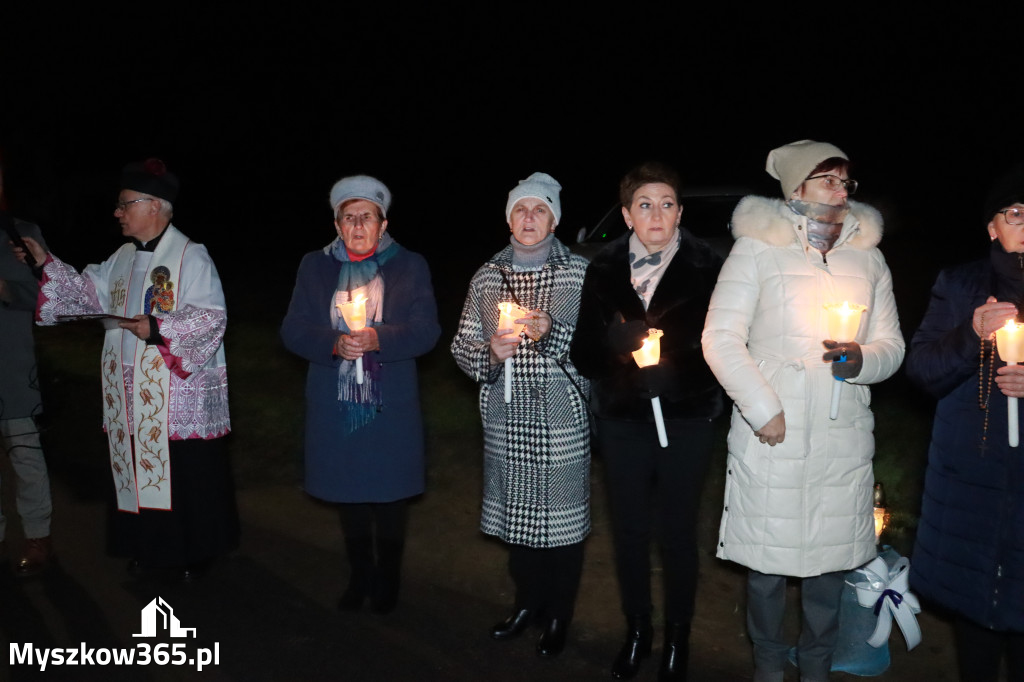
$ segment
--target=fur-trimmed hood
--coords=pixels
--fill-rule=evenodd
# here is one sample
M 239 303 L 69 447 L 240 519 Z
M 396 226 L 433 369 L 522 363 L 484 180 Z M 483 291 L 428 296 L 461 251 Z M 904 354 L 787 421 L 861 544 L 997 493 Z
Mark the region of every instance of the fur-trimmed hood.
M 768 243 L 773 246 L 785 246 L 800 240 L 794 226 L 802 223 L 802 218 L 791 210 L 783 200 L 752 195 L 743 198 L 734 211 L 731 222 L 731 228 L 734 238 L 747 237 Z M 849 200 L 850 211 L 845 219 L 837 244 L 844 243 L 853 248 L 866 250 L 877 246 L 882 237 L 883 220 L 880 212 L 869 205 Z

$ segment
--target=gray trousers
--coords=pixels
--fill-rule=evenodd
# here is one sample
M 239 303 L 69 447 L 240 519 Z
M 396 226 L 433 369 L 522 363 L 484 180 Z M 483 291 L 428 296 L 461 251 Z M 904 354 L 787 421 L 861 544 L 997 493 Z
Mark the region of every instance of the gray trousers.
M 14 470 L 16 482 L 16 504 L 18 513 L 22 520 L 25 538 L 40 538 L 50 535 L 51 501 L 50 482 L 36 424 L 31 417 L 0 420 L 0 432 L 2 443 Z M 0 541 L 5 540 L 6 520 L 0 507 Z
M 843 572 L 836 572 L 801 579 L 801 602 L 802 624 L 797 650 L 797 658 L 802 681 L 824 681 L 828 679 L 839 630 L 839 610 L 844 582 Z M 780 679 L 786 664 L 790 647 L 783 636 L 787 576 L 769 575 L 749 570 L 747 582 L 747 627 L 753 644 L 755 669 L 764 679 Z

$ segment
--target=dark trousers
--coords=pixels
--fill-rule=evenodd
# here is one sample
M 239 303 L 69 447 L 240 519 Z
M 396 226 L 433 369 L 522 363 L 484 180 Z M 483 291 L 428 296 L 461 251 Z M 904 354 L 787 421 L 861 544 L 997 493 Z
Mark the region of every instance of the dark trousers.
M 567 621 L 571 620 L 581 575 L 583 559 L 583 542 L 563 546 L 547 548 L 534 548 L 521 545 L 509 545 L 509 570 L 516 587 L 516 609 L 528 609 L 538 613 L 542 612 L 548 617 Z
M 827 680 L 838 637 L 840 604 L 844 582 L 844 572 L 835 572 L 801 579 L 801 602 L 802 624 L 797 650 L 798 663 L 802 679 L 815 680 Z M 748 632 L 753 643 L 755 666 L 760 673 L 780 672 L 785 668 L 790 647 L 783 634 L 783 624 L 785 609 L 787 576 L 769 575 L 752 570 L 748 572 L 747 589 L 747 618 Z
M 355 583 L 367 579 L 376 567 L 382 577 L 397 584 L 399 575 L 406 532 L 408 513 L 407 498 L 385 503 L 342 503 L 338 505 L 348 558 Z
M 711 420 L 667 420 L 668 448 L 659 446 L 655 424 L 599 420 L 597 430 L 598 447 L 605 462 L 617 570 L 624 614 L 628 617 L 649 616 L 652 610 L 651 583 L 651 541 L 656 534 L 662 557 L 665 600 L 665 618 L 667 622 L 689 623 L 693 616 L 698 570 L 696 530 L 701 491 L 710 461 L 714 430 Z
M 961 682 L 998 682 L 1001 663 L 1005 659 L 1007 663 L 1007 675 L 1005 679 L 1011 682 L 1024 682 L 1024 633 L 994 631 L 962 618 L 957 618 L 954 623 L 954 630 L 957 649 L 959 674 Z

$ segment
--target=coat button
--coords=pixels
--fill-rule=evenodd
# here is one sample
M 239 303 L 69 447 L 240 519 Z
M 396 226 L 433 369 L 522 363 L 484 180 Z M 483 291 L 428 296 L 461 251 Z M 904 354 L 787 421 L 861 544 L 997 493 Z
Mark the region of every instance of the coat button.
M 728 512 L 729 511 L 729 507 L 727 506 L 725 506 L 724 509 L 725 512 Z
M 724 547 L 724 542 L 720 542 L 719 545 L 719 547 Z
M 532 397 L 535 398 L 540 398 L 541 396 L 541 392 L 539 388 L 535 387 L 533 387 L 530 391 Z

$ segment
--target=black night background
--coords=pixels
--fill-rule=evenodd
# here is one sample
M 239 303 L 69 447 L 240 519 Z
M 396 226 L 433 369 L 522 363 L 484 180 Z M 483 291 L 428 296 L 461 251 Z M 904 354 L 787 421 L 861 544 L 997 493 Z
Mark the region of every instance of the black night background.
M 231 376 L 232 454 L 243 526 L 243 548 L 197 586 L 166 585 L 125 578 L 122 564 L 102 555 L 104 510 L 109 490 L 96 367 L 101 330 L 63 325 L 36 331 L 48 461 L 55 474 L 55 536 L 61 563 L 35 584 L 0 575 L 0 641 L 124 643 L 154 593 L 167 598 L 208 638 L 223 641 L 224 666 L 203 679 L 604 679 L 621 632 L 600 457 L 593 460 L 593 523 L 571 648 L 558 662 L 540 660 L 529 645 L 498 655 L 485 630 L 509 596 L 504 547 L 479 533 L 480 427 L 475 386 L 457 370 L 448 349 L 472 272 L 509 241 L 504 211 L 508 190 L 535 170 L 550 173 L 563 185 L 558 237 L 569 245 L 616 202 L 618 179 L 637 162 L 655 158 L 673 164 L 689 186 L 731 186 L 776 197 L 780 187 L 763 170 L 769 149 L 805 138 L 833 142 L 851 157 L 860 200 L 880 208 L 887 224 L 880 247 L 891 267 L 904 335 L 914 334 L 939 268 L 984 254 L 988 241 L 980 203 L 992 177 L 1024 156 L 1021 10 L 960 3 L 951 8 L 903 3 L 593 3 L 567 9 L 556 3 L 311 3 L 8 3 L 0 11 L 0 143 L 5 199 L 13 215 L 39 224 L 53 253 L 78 268 L 104 260 L 123 242 L 113 209 L 121 166 L 155 155 L 182 179 L 173 224 L 208 247 L 223 281 L 230 323 L 225 339 Z M 435 349 L 419 361 L 429 455 L 427 488 L 411 515 L 404 603 L 392 619 L 345 619 L 334 608 L 343 566 L 337 512 L 305 495 L 301 484 L 304 363 L 277 339 L 301 256 L 335 238 L 327 194 L 337 178 L 356 173 L 376 175 L 393 190 L 388 230 L 399 243 L 426 256 L 432 270 L 443 332 Z M 716 465 L 705 484 L 701 525 L 701 579 L 692 667 L 704 682 L 732 682 L 748 672 L 749 643 L 743 633 L 743 586 L 737 566 L 713 558 L 726 467 Z M 915 527 L 934 405 L 900 373 L 872 389 L 877 421 L 876 478 L 885 480 L 893 519 L 892 544 L 906 553 Z M 955 669 L 947 621 L 924 612 L 925 645 L 910 653 L 893 633 L 893 669 L 879 680 L 949 679 Z M 108 667 L 76 679 L 165 679 Z M 683 223 L 700 234 L 727 233 L 727 224 L 688 226 L 684 200 Z
M 247 299 L 263 301 L 261 315 L 281 315 L 299 257 L 334 237 L 326 195 L 336 178 L 359 171 L 377 175 L 394 190 L 391 231 L 401 243 L 430 257 L 443 294 L 460 298 L 473 269 L 508 238 L 503 213 L 508 188 L 534 170 L 546 170 L 562 182 L 563 220 L 557 235 L 570 243 L 579 227 L 594 223 L 615 200 L 617 179 L 632 164 L 651 157 L 675 163 L 689 183 L 740 185 L 773 194 L 778 190 L 762 169 L 768 149 L 801 138 L 830 140 L 851 155 L 862 199 L 881 208 L 888 224 L 882 246 L 899 281 L 904 260 L 916 268 L 911 307 L 922 303 L 937 267 L 984 245 L 978 209 L 985 185 L 995 171 L 1021 155 L 1024 133 L 1017 40 L 1008 15 L 931 9 L 926 13 L 843 5 L 817 6 L 814 15 L 771 7 L 712 9 L 672 3 L 578 10 L 518 5 L 459 11 L 451 7 L 301 3 L 268 5 L 262 10 L 212 2 L 201 10 L 135 4 L 131 10 L 35 9 L 36 15 L 4 22 L 0 149 L 4 155 L 8 200 L 15 214 L 41 223 L 56 254 L 78 266 L 104 258 L 121 241 L 110 210 L 119 168 L 127 161 L 159 155 L 183 180 L 174 223 L 209 247 L 223 274 L 231 308 Z

